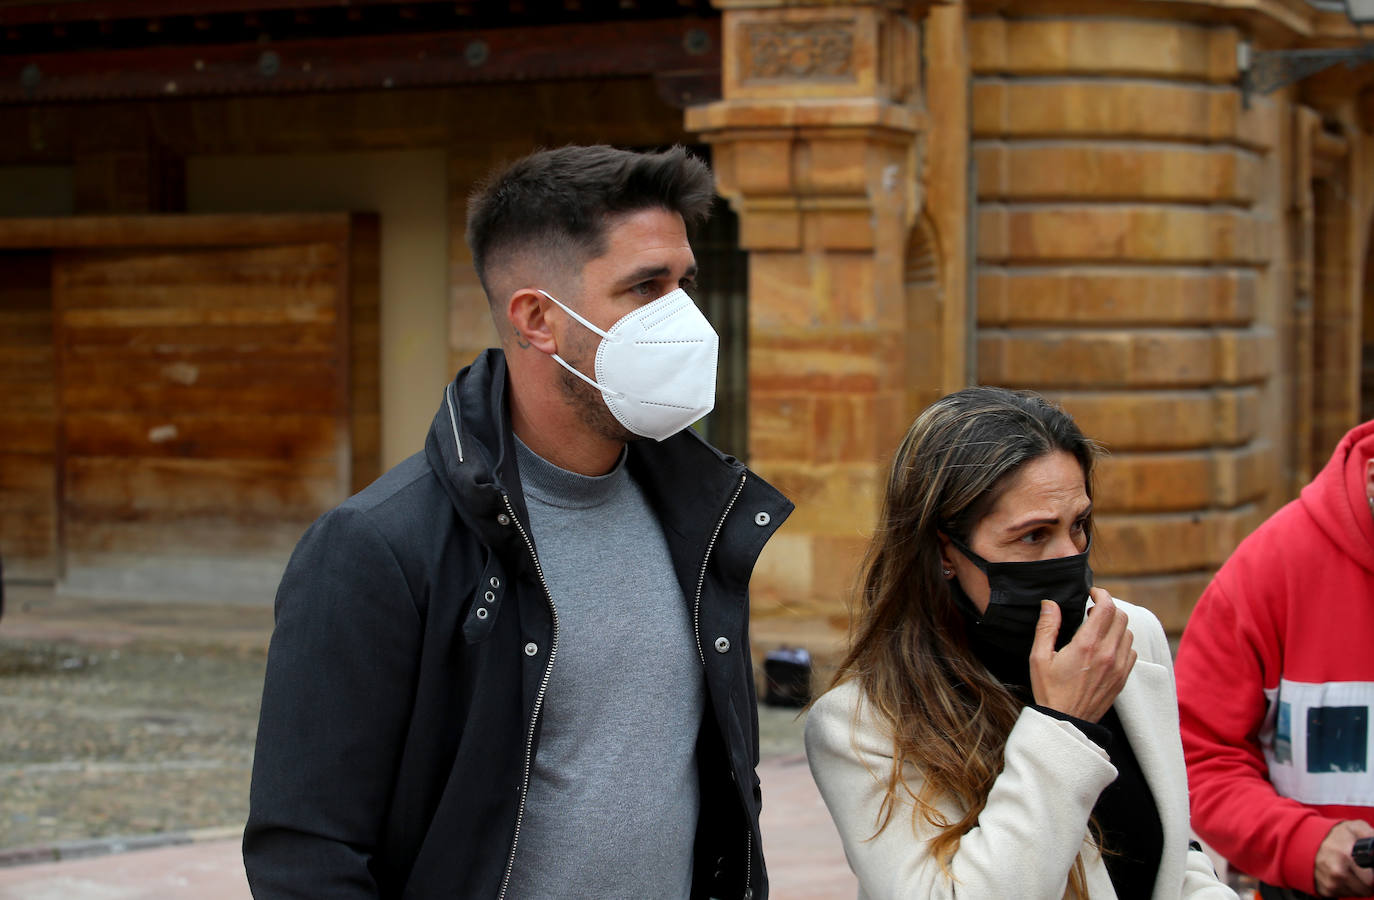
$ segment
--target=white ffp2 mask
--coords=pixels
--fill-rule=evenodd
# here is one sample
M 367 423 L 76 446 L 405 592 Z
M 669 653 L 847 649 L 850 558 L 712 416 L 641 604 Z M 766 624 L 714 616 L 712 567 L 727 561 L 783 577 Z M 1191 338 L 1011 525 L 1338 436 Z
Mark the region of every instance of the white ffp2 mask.
M 584 375 L 555 352 L 552 357 L 574 375 L 601 391 L 606 406 L 620 423 L 632 433 L 662 441 L 699 420 L 713 409 L 720 338 L 686 292 L 679 288 L 621 317 L 605 332 L 545 291 L 538 291 L 602 339 L 595 355 L 595 380 Z

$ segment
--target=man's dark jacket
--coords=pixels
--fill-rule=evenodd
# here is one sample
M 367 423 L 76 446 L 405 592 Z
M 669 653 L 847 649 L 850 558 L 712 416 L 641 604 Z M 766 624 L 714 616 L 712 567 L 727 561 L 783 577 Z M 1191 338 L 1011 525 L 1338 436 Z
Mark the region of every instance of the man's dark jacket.
M 256 898 L 497 898 L 503 896 L 519 828 L 550 664 L 557 665 L 557 596 L 549 598 L 536 560 L 517 468 L 508 410 L 506 358 L 489 349 L 450 384 L 421 452 L 313 524 L 295 550 L 278 591 L 243 848 L 249 882 Z M 748 639 L 748 580 L 762 546 L 792 508 L 776 490 L 687 430 L 663 442 L 633 441 L 626 463 L 660 520 L 679 581 L 691 610 L 708 697 L 698 742 L 701 807 L 694 857 L 693 898 L 767 898 L 767 881 L 760 849 L 757 714 Z M 588 568 L 633 565 L 610 546 Z M 645 635 L 643 665 L 654 666 L 654 635 Z

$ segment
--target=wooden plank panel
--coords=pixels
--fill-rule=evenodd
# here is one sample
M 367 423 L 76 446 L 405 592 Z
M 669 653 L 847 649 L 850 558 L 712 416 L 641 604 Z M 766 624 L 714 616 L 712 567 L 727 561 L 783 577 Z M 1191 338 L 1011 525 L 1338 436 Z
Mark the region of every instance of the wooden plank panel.
M 55 354 L 49 337 L 47 343 L 41 345 L 21 346 L 5 346 L 0 349 L 0 382 L 16 380 L 51 381 L 55 364 Z
M 121 357 L 83 355 L 66 359 L 61 404 L 70 411 L 198 412 L 206 409 L 232 413 L 323 413 L 333 411 L 337 398 L 333 396 L 341 362 L 310 356 L 279 356 L 233 357 L 224 359 Z
M 297 355 L 280 355 L 264 352 L 250 357 L 239 356 L 224 359 L 196 357 L 188 354 L 182 359 L 162 359 L 145 356 L 140 358 L 116 358 L 91 354 L 64 359 L 64 378 L 70 381 L 111 380 L 118 378 L 128 384 L 162 384 L 168 386 L 193 386 L 224 388 L 263 384 L 286 386 L 298 380 L 307 380 L 324 372 L 338 372 L 340 361 Z
M 208 0 L 112 0 L 72 0 L 56 5 L 44 0 L 10 0 L 0 6 L 0 24 L 9 26 L 39 24 L 46 25 L 62 22 L 103 21 L 122 18 L 163 17 L 173 16 L 214 15 L 229 12 L 260 13 L 266 10 L 293 10 L 339 6 L 339 0 Z M 371 5 L 411 2 L 411 0 L 371 0 Z
M 350 470 L 351 491 L 359 491 L 381 474 L 380 409 L 380 275 L 379 221 L 375 216 L 355 215 L 348 251 L 345 291 L 349 305 L 347 353 L 349 357 L 348 380 L 351 449 Z
M 51 256 L 46 253 L 0 253 L 0 554 L 4 559 L 7 579 L 50 579 L 55 576 L 57 560 L 57 512 L 55 462 L 57 416 L 51 294 Z
M 66 567 L 72 567 L 83 556 L 85 565 L 97 565 L 96 554 L 136 554 L 151 559 L 175 559 L 187 553 L 212 557 L 250 557 L 275 560 L 284 563 L 291 549 L 309 525 L 311 520 L 292 521 L 286 520 L 253 521 L 236 528 L 226 523 L 224 516 L 189 516 L 174 520 L 162 518 L 151 521 L 114 521 L 101 514 L 90 517 L 64 510 L 64 552 Z
M 57 274 L 58 285 L 64 292 L 113 286 L 136 287 L 139 293 L 110 299 L 143 304 L 151 287 L 216 284 L 257 289 L 297 287 L 327 283 L 334 268 L 341 262 L 339 249 L 332 244 L 310 243 L 209 250 L 198 253 L 195 267 L 187 268 L 185 252 L 163 251 L 85 251 L 62 267 Z M 179 303 L 194 302 L 195 298 L 183 296 Z
M 195 515 L 213 517 L 230 513 L 236 523 L 269 521 L 277 518 L 308 523 L 338 502 L 337 468 L 332 460 L 307 462 L 246 460 L 140 459 L 102 457 L 73 459 L 68 466 L 64 488 L 64 502 L 74 518 L 148 521 L 171 520 Z
M 6 580 L 52 580 L 56 574 L 55 532 L 56 519 L 51 505 L 44 513 L 0 507 L 0 550 L 3 554 Z
M 334 356 L 335 323 L 287 324 L 272 327 L 269 334 L 263 326 L 229 325 L 213 327 L 188 326 L 106 327 L 64 327 L 62 340 L 66 352 L 77 353 L 176 356 L 205 353 L 218 354 L 231 357 L 269 352 Z
M 279 570 L 308 522 L 344 498 L 348 486 L 349 448 L 346 338 L 343 244 L 316 238 L 286 245 L 66 252 L 60 255 L 54 282 L 62 389 L 64 571 L 71 585 L 115 584 L 116 590 L 179 591 L 189 584 L 212 588 L 218 578 L 256 578 Z
M 18 366 L 0 365 L 0 416 L 11 414 L 39 416 L 47 420 L 47 430 L 55 434 L 56 422 L 56 400 L 50 378 L 40 369 L 32 368 L 14 373 L 12 377 L 6 377 L 8 369 L 18 369 Z M 4 447 L 10 446 L 8 438 L 0 437 Z
M 303 214 L 185 215 L 94 216 L 0 219 L 0 249 L 44 250 L 65 248 L 194 247 L 217 248 L 258 245 L 307 244 L 346 240 L 350 226 L 349 215 L 340 213 L 307 213 Z
M 691 17 L 527 24 L 523 27 L 433 31 L 274 40 L 272 47 L 281 60 L 280 71 L 267 79 L 261 71 L 259 42 L 171 44 L 158 47 L 156 53 L 130 49 L 84 49 L 79 52 L 52 52 L 41 55 L 43 76 L 35 85 L 23 82 L 25 56 L 0 54 L 0 104 L 51 104 L 137 98 L 162 100 L 172 83 L 179 98 L 240 94 L 375 91 L 380 84 L 393 88 L 530 80 L 549 82 L 574 79 L 642 77 L 662 72 L 686 73 L 697 97 L 714 100 L 720 96 L 720 17 Z M 474 65 L 461 48 L 483 46 L 483 63 Z
M 256 459 L 308 460 L 337 458 L 341 451 L 347 452 L 334 415 L 234 415 L 230 414 L 164 415 L 117 413 L 70 412 L 64 416 L 63 430 L 69 456 L 122 456 L 143 458 Z
M 0 411 L 0 433 L 3 437 L 4 445 L 0 453 L 11 454 L 37 455 L 51 457 L 54 451 L 57 434 L 57 428 L 53 414 L 44 411 L 22 412 Z
M 0 500 L 11 513 L 0 522 L 0 536 L 12 533 L 11 548 L 32 548 L 45 536 L 15 531 L 19 518 L 36 530 L 65 534 L 64 582 L 96 589 L 112 581 L 151 589 L 166 571 L 196 571 L 187 583 L 210 584 L 219 576 L 258 578 L 277 571 L 307 523 L 346 494 L 350 471 L 374 468 L 378 450 L 377 308 L 375 228 L 358 243 L 344 243 L 341 216 L 303 217 L 286 224 L 243 216 L 224 233 L 209 219 L 143 217 L 51 225 L 62 246 L 107 247 L 160 234 L 204 248 L 106 249 L 60 254 L 56 279 L 17 289 L 0 253 L 0 278 L 11 290 L 0 298 L 0 431 L 13 446 L 0 445 Z M 64 412 L 65 457 L 59 468 L 53 459 L 58 408 Z M 30 490 L 38 482 L 46 484 L 47 516 Z M 358 278 L 372 284 L 350 303 L 350 287 Z M 60 517 L 52 500 L 57 481 L 66 493 Z M 22 242 L 44 231 L 28 223 L 18 229 Z M 269 233 L 288 242 L 282 246 L 253 245 Z M 17 232 L 0 222 L 0 246 Z M 49 316 L 49 293 L 57 296 L 59 316 Z M 213 246 L 211 233 L 236 247 Z M 63 373 L 59 399 L 54 372 Z M 354 355 L 364 364 L 352 372 Z
M 4 283 L 2 310 L 7 313 L 36 312 L 48 317 L 49 321 L 51 316 L 51 293 L 49 279 L 50 262 L 46 254 L 20 254 L 0 252 L 0 278 Z M 37 258 L 41 266 L 34 265 L 32 261 L 19 262 L 15 259 Z
M 14 454 L 0 454 L 0 550 L 6 562 L 5 574 L 9 579 L 19 578 L 48 580 L 54 577 L 56 560 L 56 516 L 54 464 L 51 455 L 29 456 Z
M 90 293 L 96 297 L 85 310 L 75 305 L 67 306 L 65 321 L 68 327 L 80 327 L 215 326 L 231 324 L 252 324 L 256 326 L 273 326 L 277 324 L 334 322 L 334 284 L 321 284 L 308 290 L 278 291 L 253 290 L 248 287 L 233 287 L 227 290 L 217 284 L 203 284 L 196 287 L 187 302 L 172 306 L 172 295 L 189 293 L 184 287 L 150 287 L 147 292 L 161 294 L 157 303 L 121 308 L 113 298 L 128 294 L 128 290 L 72 292 L 85 301 Z
M 15 508 L 30 501 L 21 495 L 29 494 L 31 486 L 38 484 L 52 484 L 55 477 L 55 467 L 51 455 L 8 453 L 3 455 L 3 465 L 0 465 L 0 506 L 7 508 Z
M 13 348 L 23 349 L 51 343 L 52 338 L 52 318 L 50 309 L 17 308 L 8 306 L 0 309 L 0 352 Z
M 99 413 L 114 410 L 155 416 L 194 413 L 209 409 L 219 413 L 252 415 L 301 413 L 334 414 L 337 401 L 331 394 L 336 376 L 333 365 L 314 365 L 288 381 L 275 382 L 261 375 L 238 385 L 179 384 L 168 379 L 139 381 L 130 378 L 120 382 L 92 379 L 68 382 L 63 386 L 61 402 L 68 415 L 84 412 Z

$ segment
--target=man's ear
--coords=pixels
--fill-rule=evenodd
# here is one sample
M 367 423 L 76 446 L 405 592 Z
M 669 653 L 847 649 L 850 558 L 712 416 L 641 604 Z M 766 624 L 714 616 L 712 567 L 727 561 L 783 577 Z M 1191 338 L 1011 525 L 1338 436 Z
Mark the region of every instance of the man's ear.
M 515 333 L 515 339 L 519 344 L 531 346 L 546 354 L 557 352 L 557 343 L 552 332 L 550 320 L 544 315 L 550 303 L 537 289 L 522 288 L 513 292 L 507 300 L 506 308 L 508 321 Z

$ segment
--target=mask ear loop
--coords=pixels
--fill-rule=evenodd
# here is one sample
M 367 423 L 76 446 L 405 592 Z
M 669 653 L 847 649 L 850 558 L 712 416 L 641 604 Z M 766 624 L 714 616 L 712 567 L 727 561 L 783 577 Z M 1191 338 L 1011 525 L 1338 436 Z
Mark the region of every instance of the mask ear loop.
M 564 304 L 542 289 L 535 290 L 554 303 L 585 327 L 605 340 L 615 343 L 620 341 L 619 337 L 602 330 L 572 309 Z
M 962 541 L 950 534 L 945 532 L 940 533 L 949 540 L 963 556 L 976 566 L 980 570 L 986 573 L 989 565 L 988 561 L 974 552 L 971 548 Z
M 535 289 L 541 294 L 561 308 L 582 325 L 604 339 L 612 343 L 619 343 L 619 338 L 603 331 L 586 319 L 542 289 Z M 611 398 L 619 400 L 624 399 L 626 395 L 603 386 L 571 365 L 557 353 L 553 353 L 552 358 L 574 375 Z

